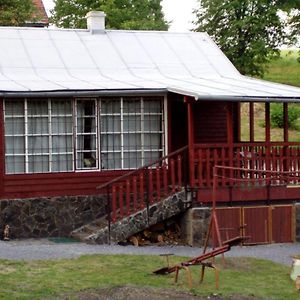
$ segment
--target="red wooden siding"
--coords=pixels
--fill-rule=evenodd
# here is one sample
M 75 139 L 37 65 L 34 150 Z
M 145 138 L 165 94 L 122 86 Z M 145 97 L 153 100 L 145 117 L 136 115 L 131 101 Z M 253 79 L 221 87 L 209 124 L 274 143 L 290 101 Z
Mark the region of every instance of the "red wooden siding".
M 289 205 L 290 206 L 276 206 L 271 208 L 272 218 L 271 231 L 272 229 L 272 242 L 277 243 L 293 242 L 293 218 L 294 220 L 293 211 L 293 206 Z
M 14 175 L 5 175 L 4 178 L 3 193 L 1 198 L 11 199 L 16 198 L 25 198 L 47 196 L 59 196 L 82 195 L 86 195 L 99 194 L 100 192 L 96 190 L 97 186 L 105 183 L 123 174 L 128 171 L 103 171 L 101 172 L 56 173 L 52 174 L 36 174 Z
M 169 113 L 168 120 L 169 152 L 172 152 L 185 146 L 188 144 L 187 127 L 187 104 L 183 102 L 183 98 L 182 96 L 171 94 L 168 100 L 168 108 L 169 106 L 168 115 Z
M 204 102 L 200 101 L 195 103 L 194 107 L 194 121 L 195 143 L 218 143 L 227 142 L 226 111 L 226 102 Z
M 245 244 L 257 244 L 257 243 L 261 244 L 269 242 L 270 236 L 268 228 L 270 220 L 269 217 L 269 207 L 245 207 L 243 210 L 243 219 L 244 235 L 250 237 Z
M 217 211 L 218 222 L 222 240 L 223 241 L 238 235 L 248 236 L 250 238 L 243 244 L 255 244 L 274 243 L 293 242 L 294 238 L 293 226 L 294 218 L 294 205 L 275 205 L 275 206 L 225 207 L 217 208 L 216 213 Z
M 241 220 L 242 214 L 241 216 L 242 211 L 240 207 L 236 207 L 232 208 L 233 207 L 229 208 L 219 208 L 216 210 L 221 237 L 221 240 L 224 241 L 235 237 L 241 235 Z

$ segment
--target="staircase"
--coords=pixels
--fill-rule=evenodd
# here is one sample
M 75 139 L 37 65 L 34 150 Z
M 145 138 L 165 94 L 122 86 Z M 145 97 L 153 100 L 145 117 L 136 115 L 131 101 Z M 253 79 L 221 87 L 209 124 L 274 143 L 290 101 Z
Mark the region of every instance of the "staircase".
M 129 237 L 153 225 L 163 221 L 183 212 L 189 208 L 191 204 L 191 194 L 187 189 L 187 146 L 180 149 L 152 163 L 130 172 L 103 185 L 97 188 L 103 193 L 107 194 L 107 215 L 91 222 L 73 231 L 70 236 L 87 243 L 108 244 L 126 240 Z

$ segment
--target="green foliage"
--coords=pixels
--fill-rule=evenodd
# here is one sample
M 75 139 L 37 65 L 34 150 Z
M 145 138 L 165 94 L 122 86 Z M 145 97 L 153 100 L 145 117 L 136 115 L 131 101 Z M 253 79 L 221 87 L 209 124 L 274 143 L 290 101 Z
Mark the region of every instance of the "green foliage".
M 67 259 L 44 261 L 13 261 L 1 260 L 0 278 L 1 282 L 0 289 L 0 299 L 47 299 L 51 297 L 57 299 L 57 296 L 62 295 L 59 299 L 76 299 L 80 291 L 105 289 L 125 285 L 133 285 L 137 287 L 149 286 L 155 288 L 188 290 L 185 271 L 180 271 L 178 283 L 174 284 L 174 274 L 163 276 L 154 276 L 152 271 L 165 265 L 165 260 L 158 256 L 118 255 L 95 255 L 91 256 L 83 256 L 77 259 Z M 218 264 L 219 260 L 216 261 L 220 270 L 220 283 L 221 287 L 218 293 L 228 300 L 233 295 L 243 295 L 245 299 L 249 297 L 255 299 L 285 299 L 294 300 L 299 299 L 299 294 L 295 288 L 295 283 L 289 277 L 290 268 L 270 261 L 247 258 L 240 258 L 230 259 L 226 258 L 226 268 Z M 206 270 L 204 282 L 199 286 L 199 266 L 191 267 L 193 283 L 193 292 L 206 298 L 211 294 L 216 293 L 214 273 L 210 268 Z M 177 264 L 187 258 L 173 256 L 169 259 L 171 265 Z M 233 296 L 234 300 L 240 298 Z
M 206 31 L 212 37 L 222 50 L 242 74 L 258 76 L 262 76 L 264 72 L 264 67 L 271 59 L 279 56 L 279 46 L 284 43 L 287 37 L 284 30 L 285 26 L 285 22 L 278 16 L 278 0 L 199 0 L 200 9 L 194 10 L 197 18 L 195 31 Z
M 36 13 L 36 9 L 34 5 L 33 4 L 32 0 L 0 0 L 0 26 L 20 26 L 24 25 L 27 21 L 32 21 L 34 13 L 35 15 Z
M 272 102 L 270 111 L 271 125 L 274 127 L 282 128 L 284 127 L 284 123 L 283 106 L 281 103 L 273 103 Z M 297 120 L 300 116 L 300 108 L 295 105 L 289 105 L 288 110 L 288 124 L 289 128 L 291 128 L 295 129 Z
M 55 24 L 56 26 L 66 28 L 86 28 L 86 21 L 85 16 L 89 11 L 96 10 L 104 11 L 107 15 L 106 20 L 106 27 L 112 29 L 145 30 L 149 29 L 156 30 L 168 30 L 168 23 L 164 20 L 164 16 L 161 5 L 161 0 L 54 0 L 55 6 L 52 12 L 51 22 Z

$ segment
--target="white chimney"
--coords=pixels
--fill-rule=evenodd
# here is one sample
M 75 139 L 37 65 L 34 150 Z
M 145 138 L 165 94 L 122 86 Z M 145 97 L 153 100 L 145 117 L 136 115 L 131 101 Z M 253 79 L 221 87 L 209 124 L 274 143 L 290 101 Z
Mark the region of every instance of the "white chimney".
M 104 33 L 105 29 L 105 19 L 106 15 L 104 12 L 100 11 L 91 11 L 86 14 L 87 21 L 87 26 L 90 31 L 92 34 L 97 33 Z

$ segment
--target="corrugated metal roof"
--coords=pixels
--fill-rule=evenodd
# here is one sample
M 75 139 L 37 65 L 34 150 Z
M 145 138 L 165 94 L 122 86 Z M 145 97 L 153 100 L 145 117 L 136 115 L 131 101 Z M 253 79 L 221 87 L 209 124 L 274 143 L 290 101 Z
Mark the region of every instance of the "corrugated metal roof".
M 87 91 L 94 93 L 113 91 L 169 91 L 192 96 L 198 99 L 246 99 L 253 98 L 257 100 L 265 99 L 300 100 L 300 88 L 253 79 L 241 75 L 208 36 L 204 33 L 180 33 L 145 31 L 119 31 L 107 30 L 101 34 L 92 34 L 87 30 L 70 30 L 39 28 L 22 28 L 0 27 L 0 94 L 5 95 L 56 91 L 75 93 Z

